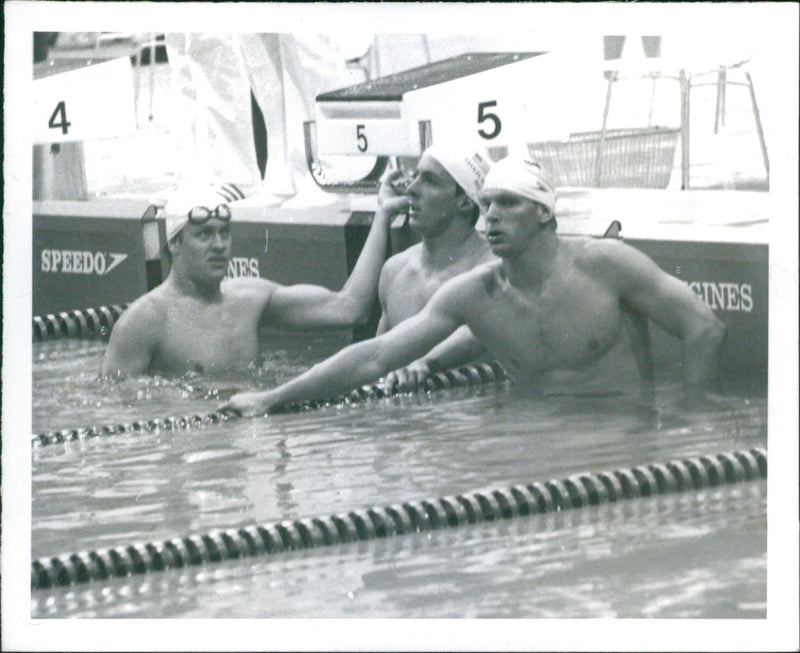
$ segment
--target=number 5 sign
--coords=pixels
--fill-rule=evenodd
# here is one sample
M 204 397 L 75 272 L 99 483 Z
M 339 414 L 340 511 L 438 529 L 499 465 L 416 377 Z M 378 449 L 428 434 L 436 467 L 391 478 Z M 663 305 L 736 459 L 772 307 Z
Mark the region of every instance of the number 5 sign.
M 543 105 L 547 105 L 547 96 L 541 89 L 549 89 L 556 83 L 563 85 L 563 79 L 551 70 L 549 54 L 523 54 L 500 65 L 406 92 L 403 97 L 403 106 L 409 141 L 414 137 L 419 121 L 430 121 L 434 143 L 462 143 L 467 141 L 489 146 L 509 146 L 532 141 L 531 136 L 538 133 Z
M 134 85 L 131 64 L 127 57 L 62 73 L 36 80 L 33 85 L 34 106 L 32 113 L 34 143 L 48 143 L 113 137 L 132 133 L 136 128 Z

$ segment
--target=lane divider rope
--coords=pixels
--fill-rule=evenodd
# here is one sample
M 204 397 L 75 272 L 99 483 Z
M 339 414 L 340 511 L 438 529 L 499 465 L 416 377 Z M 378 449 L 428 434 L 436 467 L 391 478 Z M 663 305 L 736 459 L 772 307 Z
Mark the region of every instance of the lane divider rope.
M 43 316 L 33 316 L 33 342 L 67 338 L 95 339 L 100 338 L 107 339 L 115 323 L 128 306 L 128 303 L 59 312 L 55 314 L 47 314 Z
M 38 559 L 31 564 L 31 586 L 33 590 L 53 588 L 264 555 L 374 539 L 577 508 L 763 479 L 767 477 L 767 451 L 763 447 L 750 450 L 692 457 L 607 472 L 574 474 L 565 479 L 511 486 L 504 489 L 481 490 L 459 495 L 356 510 L 325 516 L 289 520 L 215 531 L 157 542 L 147 542 Z
M 98 437 L 120 434 L 164 431 L 168 430 L 177 431 L 197 428 L 240 418 L 232 412 L 215 411 L 210 413 L 138 420 L 128 423 L 96 425 L 91 427 L 53 430 L 32 435 L 32 446 L 36 447 L 83 440 Z M 432 392 L 448 389 L 483 386 L 507 381 L 508 377 L 504 369 L 498 362 L 493 361 L 486 363 L 477 363 L 433 374 L 426 380 L 425 389 Z M 289 404 L 270 412 L 277 413 L 297 412 L 344 403 L 356 403 L 400 394 L 396 387 L 392 393 L 387 393 L 383 386 L 378 384 L 369 384 L 356 389 L 342 397 L 331 399 Z

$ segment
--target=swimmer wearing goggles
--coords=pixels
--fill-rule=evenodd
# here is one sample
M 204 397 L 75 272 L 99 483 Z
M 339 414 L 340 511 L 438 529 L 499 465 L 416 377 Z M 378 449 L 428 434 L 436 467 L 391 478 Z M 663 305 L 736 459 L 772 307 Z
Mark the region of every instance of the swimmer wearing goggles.
M 193 224 L 202 225 L 213 217 L 221 220 L 225 222 L 230 222 L 231 218 L 231 212 L 228 204 L 221 204 L 212 209 L 204 206 L 194 206 L 187 214 L 188 221 Z
M 206 223 L 212 218 L 216 218 L 225 223 L 231 223 L 232 213 L 228 203 L 233 199 L 237 199 L 237 196 L 230 195 L 216 187 L 211 187 L 185 193 L 181 196 L 176 196 L 164 207 L 167 241 L 171 241 L 189 223 L 196 225 L 202 225 Z
M 151 374 L 181 375 L 202 372 L 205 376 L 247 370 L 254 361 L 258 362 L 264 343 L 259 331 L 265 327 L 293 332 L 320 329 L 351 329 L 367 322 L 376 296 L 379 274 L 385 258 L 391 221 L 407 203 L 405 199 L 387 198 L 376 214 L 358 260 L 350 276 L 339 291 L 307 283 L 284 285 L 260 276 L 256 267 L 254 276 L 229 276 L 233 242 L 232 233 L 235 196 L 231 191 L 231 184 L 181 187 L 163 205 L 169 268 L 167 278 L 129 306 L 114 326 L 101 370 L 104 376 Z M 158 210 L 154 207 L 146 213 L 143 223 L 152 232 Z

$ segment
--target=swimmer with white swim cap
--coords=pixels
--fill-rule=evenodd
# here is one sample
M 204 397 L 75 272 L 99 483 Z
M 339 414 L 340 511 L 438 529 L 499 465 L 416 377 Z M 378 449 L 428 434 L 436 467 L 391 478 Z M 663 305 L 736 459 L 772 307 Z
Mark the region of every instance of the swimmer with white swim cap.
M 542 212 L 538 220 L 543 223 L 547 222 L 555 217 L 556 194 L 555 189 L 542 166 L 537 162 L 527 158 L 507 157 L 494 165 L 482 188 L 482 192 L 500 191 L 504 190 L 526 198 L 538 203 L 548 209 L 548 213 Z
M 200 225 L 212 216 L 228 221 L 232 218 L 229 204 L 245 198 L 241 190 L 233 184 L 218 184 L 216 185 L 203 185 L 195 187 L 184 187 L 173 193 L 164 207 L 163 211 L 165 216 L 166 236 L 168 242 L 173 240 L 189 221 Z
M 434 144 L 425 150 L 423 156 L 433 158 L 444 168 L 454 181 L 476 204 L 486 176 L 492 164 L 488 154 L 484 149 L 477 145 L 473 147 L 438 145 Z
M 624 337 L 623 310 L 630 310 L 654 322 L 682 342 L 682 370 L 687 401 L 695 401 L 715 386 L 718 357 L 726 327 L 685 283 L 661 270 L 648 256 L 619 240 L 557 236 L 554 216 L 555 192 L 543 169 L 530 160 L 509 159 L 497 162 L 487 174 L 479 199 L 484 209 L 487 240 L 497 259 L 450 279 L 439 288 L 421 311 L 375 339 L 350 346 L 291 381 L 270 391 L 237 394 L 222 407 L 246 414 L 257 414 L 288 403 L 338 396 L 422 357 L 465 324 L 493 358 L 500 361 L 520 389 L 528 388 L 535 392 L 580 392 L 584 383 L 593 384 L 608 368 L 602 361 L 627 362 L 636 374 L 633 354 Z M 616 378 L 600 378 L 604 390 L 616 390 Z M 439 371 L 432 360 L 430 370 Z
M 479 192 L 491 164 L 488 154 L 480 148 L 452 147 L 433 145 L 423 152 L 407 190 L 409 226 L 421 237 L 421 242 L 390 258 L 382 271 L 379 292 L 383 311 L 378 333 L 386 331 L 422 309 L 437 288 L 450 278 L 492 259 L 488 246 L 475 229 L 480 210 L 478 203 Z
M 259 329 L 264 326 L 282 329 L 302 330 L 353 327 L 366 322 L 376 297 L 379 273 L 384 260 L 391 220 L 407 208 L 406 198 L 397 196 L 383 184 L 381 203 L 360 256 L 347 283 L 338 292 L 314 285 L 285 286 L 263 278 L 225 278 L 231 258 L 232 237 L 231 228 L 239 193 L 232 185 L 204 186 L 179 189 L 164 206 L 168 250 L 171 258 L 170 272 L 164 282 L 131 304 L 114 326 L 102 368 L 102 375 L 168 374 L 181 375 L 192 372 L 211 374 L 245 369 L 260 357 Z
M 408 225 L 421 237 L 421 242 L 390 258 L 386 263 L 381 274 L 379 293 L 382 311 L 378 334 L 385 332 L 421 310 L 440 287 L 450 279 L 494 259 L 487 243 L 475 227 L 480 214 L 479 193 L 491 164 L 488 154 L 480 145 L 434 145 L 424 151 L 406 191 L 408 202 Z M 466 328 L 444 348 L 448 360 L 454 365 L 473 360 L 482 353 L 475 350 L 475 342 Z M 391 391 L 397 385 L 403 390 L 414 390 L 429 374 L 422 362 L 388 375 L 386 379 L 387 389 Z

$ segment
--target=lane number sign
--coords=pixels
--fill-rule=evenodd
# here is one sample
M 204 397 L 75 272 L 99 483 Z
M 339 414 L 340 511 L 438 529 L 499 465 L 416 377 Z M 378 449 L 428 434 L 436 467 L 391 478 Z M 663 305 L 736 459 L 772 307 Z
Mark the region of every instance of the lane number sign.
M 33 83 L 33 103 L 31 114 L 33 143 L 52 143 L 116 137 L 134 133 L 136 129 L 134 82 L 132 67 L 129 59 L 125 57 L 111 61 L 89 65 L 36 79 Z
M 499 115 L 491 110 L 498 106 L 497 101 L 486 101 L 478 103 L 478 110 L 477 121 L 480 127 L 477 131 L 480 136 L 487 140 L 494 139 L 499 136 L 502 130 L 502 123 Z M 356 124 L 356 144 L 357 150 L 361 153 L 366 153 L 370 145 L 367 137 L 365 124 Z
M 500 133 L 502 129 L 502 124 L 498 115 L 488 110 L 497 106 L 497 101 L 486 101 L 478 103 L 478 110 L 477 121 L 479 125 L 484 125 L 478 130 L 478 134 L 484 139 L 489 140 L 496 138 Z
M 356 129 L 357 139 L 357 147 L 360 153 L 366 152 L 368 148 L 368 141 L 364 132 L 365 128 L 365 124 L 358 124 Z
M 48 122 L 48 127 L 52 129 L 61 128 L 61 134 L 68 134 L 68 129 L 71 124 L 67 119 L 66 110 L 66 106 L 64 101 L 59 101 L 54 110 Z

